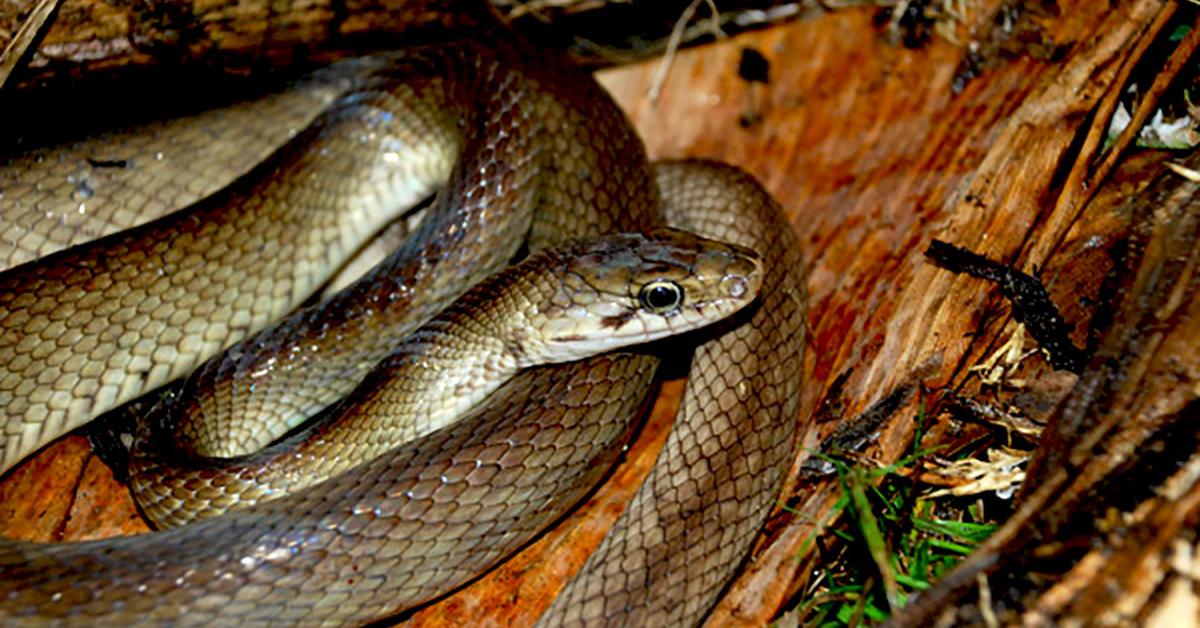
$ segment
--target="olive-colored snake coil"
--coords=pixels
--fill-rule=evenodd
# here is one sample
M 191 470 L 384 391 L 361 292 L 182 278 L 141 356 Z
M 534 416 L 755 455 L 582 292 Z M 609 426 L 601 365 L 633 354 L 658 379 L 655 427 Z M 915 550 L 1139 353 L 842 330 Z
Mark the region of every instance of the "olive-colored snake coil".
M 188 159 L 185 171 L 217 174 L 190 190 L 178 172 L 159 171 L 187 141 L 160 146 L 137 130 L 94 138 L 120 144 L 132 166 L 118 174 L 81 161 L 73 144 L 7 160 L 0 180 L 70 180 L 67 197 L 88 189 L 84 213 L 48 185 L 4 194 L 0 260 L 13 268 L 0 274 L 0 400 L 5 468 L 73 426 L 206 364 L 139 429 L 134 484 L 148 513 L 165 523 L 201 517 L 189 525 L 137 537 L 43 545 L 0 539 L 0 617 L 21 622 L 337 623 L 385 618 L 467 582 L 535 537 L 592 489 L 616 459 L 651 388 L 656 359 L 643 353 L 607 353 L 575 363 L 525 370 L 457 421 L 293 494 L 234 509 L 255 474 L 221 474 L 230 463 L 205 456 L 244 456 L 310 418 L 343 412 L 338 398 L 377 379 L 371 369 L 421 324 L 511 257 L 527 229 L 533 251 L 564 239 L 668 224 L 759 252 L 764 269 L 756 304 L 706 336 L 695 357 L 681 413 L 651 475 L 600 547 L 541 620 L 545 623 L 695 624 L 704 617 L 744 556 L 773 503 L 794 452 L 804 311 L 797 243 L 778 206 L 749 176 L 727 166 L 696 161 L 648 166 L 640 143 L 617 108 L 592 80 L 551 53 L 537 52 L 497 32 L 468 42 L 344 63 L 266 102 L 287 112 L 284 125 L 309 125 L 255 167 Z M 309 298 L 376 234 L 445 180 L 412 238 L 349 289 L 259 331 Z M 240 105 L 205 117 L 219 142 L 252 135 L 268 145 L 290 134 L 268 132 Z M 161 198 L 184 199 L 187 208 L 162 218 Z M 171 457 L 156 454 L 166 428 L 176 429 Z

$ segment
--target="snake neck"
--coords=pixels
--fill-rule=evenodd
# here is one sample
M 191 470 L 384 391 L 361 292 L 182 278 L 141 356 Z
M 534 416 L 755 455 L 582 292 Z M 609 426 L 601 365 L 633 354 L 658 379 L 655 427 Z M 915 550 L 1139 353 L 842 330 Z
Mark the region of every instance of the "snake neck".
M 545 288 L 527 278 L 550 266 L 553 258 L 543 254 L 541 263 L 525 264 L 521 275 L 506 281 L 489 279 L 407 337 L 345 400 L 328 408 L 297 433 L 257 453 L 226 459 L 195 457 L 182 461 L 176 457 L 183 452 L 161 447 L 161 433 L 140 438 L 133 457 L 135 492 L 144 496 L 159 495 L 165 497 L 140 501 L 145 513 L 158 528 L 175 527 L 279 495 L 293 493 L 351 469 L 381 454 L 451 423 L 529 365 L 545 361 L 539 356 L 522 351 L 519 339 L 531 334 L 524 311 L 487 317 L 481 304 L 510 304 L 538 298 Z M 260 489 L 212 501 L 200 509 L 185 508 L 170 498 L 172 487 L 206 481 L 217 493 L 232 480 L 252 480 Z M 361 438 L 369 431 L 371 439 Z

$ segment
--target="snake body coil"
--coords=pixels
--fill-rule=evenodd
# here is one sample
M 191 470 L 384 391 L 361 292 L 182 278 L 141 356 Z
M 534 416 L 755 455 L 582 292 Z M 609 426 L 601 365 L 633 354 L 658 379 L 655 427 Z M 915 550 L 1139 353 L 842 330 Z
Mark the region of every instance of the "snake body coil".
M 231 459 L 200 459 L 193 469 L 170 445 L 173 430 L 156 440 L 146 435 L 133 448 L 133 490 L 144 513 L 159 527 L 182 525 L 199 516 L 210 516 L 309 487 L 447 425 L 522 369 L 542 364 L 570 361 L 683 332 L 719 320 L 751 302 L 758 291 L 761 270 L 752 252 L 667 229 L 649 235 L 629 234 L 586 241 L 565 249 L 543 250 L 508 271 L 488 278 L 401 342 L 354 391 L 302 432 L 252 455 Z
M 6 466 L 69 426 L 188 370 L 204 356 L 249 335 L 186 382 L 181 404 L 182 447 L 201 455 L 244 453 L 290 429 L 354 387 L 400 337 L 355 351 L 308 381 L 334 382 L 337 392 L 310 392 L 291 377 L 306 370 L 286 360 L 296 346 L 337 353 L 346 336 L 372 337 L 373 325 L 350 323 L 345 332 L 327 333 L 338 317 L 310 308 L 288 319 L 303 340 L 273 331 L 249 334 L 305 298 L 405 204 L 394 200 L 350 235 L 327 236 L 322 219 L 298 212 L 290 219 L 252 217 L 249 208 L 272 209 L 289 189 L 300 198 L 316 196 L 353 213 L 329 181 L 362 181 L 339 156 L 379 162 L 367 180 L 391 189 L 397 160 L 395 114 L 384 115 L 397 92 L 434 105 L 422 136 L 458 161 L 413 188 L 419 197 L 441 175 L 450 180 L 420 230 L 434 236 L 388 262 L 399 282 L 377 290 L 379 276 L 350 290 L 370 298 L 350 302 L 359 314 L 408 291 L 405 276 L 433 286 L 432 277 L 479 276 L 508 257 L 530 218 L 508 218 L 514 210 L 535 208 L 529 242 L 535 250 L 561 239 L 671 224 L 762 252 L 762 299 L 733 327 L 721 330 L 697 353 L 684 409 L 651 477 L 599 551 L 544 618 L 545 623 L 646 620 L 699 621 L 744 554 L 770 506 L 794 448 L 803 305 L 794 238 L 773 201 L 748 177 L 724 166 L 696 163 L 660 165 L 654 181 L 639 143 L 616 107 L 590 79 L 557 59 L 496 36 L 486 42 L 383 61 L 352 80 L 351 92 L 266 163 L 187 211 L 0 274 L 0 342 L 0 400 L 13 407 L 4 425 Z M 383 617 L 458 587 L 533 538 L 590 490 L 615 460 L 650 387 L 656 360 L 648 355 L 607 354 L 566 365 L 524 370 L 462 419 L 307 489 L 177 528 L 138 537 L 56 545 L 0 540 L 0 615 L 36 623 L 51 618 L 85 625 L 143 620 L 190 622 L 338 623 Z M 208 323 L 167 324 L 192 317 L 165 306 L 172 282 L 199 278 L 211 301 L 179 296 Z M 267 280 L 246 279 L 262 258 L 262 247 L 292 263 Z M 107 347 L 100 360 L 77 359 L 59 349 L 81 343 Z M 226 480 L 183 482 L 198 494 L 219 494 Z M 201 264 L 216 250 L 235 260 L 216 269 Z M 324 160 L 339 169 L 329 178 L 305 173 Z M 154 333 L 103 331 L 134 320 Z M 259 239 L 294 224 L 278 245 Z M 177 484 L 165 499 L 190 499 Z M 95 341 L 82 339 L 89 328 L 102 330 Z M 464 287 L 434 297 L 446 303 Z M 108 306 L 103 325 L 90 320 Z M 64 304 L 80 314 L 56 315 Z

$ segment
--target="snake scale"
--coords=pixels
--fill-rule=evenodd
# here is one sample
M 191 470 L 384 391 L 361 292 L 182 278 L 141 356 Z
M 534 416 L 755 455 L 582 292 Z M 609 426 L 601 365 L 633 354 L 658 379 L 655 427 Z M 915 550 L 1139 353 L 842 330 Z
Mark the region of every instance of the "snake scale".
M 668 224 L 758 251 L 765 266 L 759 301 L 730 325 L 717 328 L 696 353 L 681 413 L 650 477 L 600 547 L 541 620 L 543 624 L 699 622 L 745 555 L 772 503 L 794 451 L 804 310 L 797 244 L 777 205 L 751 177 L 727 166 L 700 161 L 647 165 L 640 143 L 604 91 L 552 53 L 532 50 L 502 34 L 484 35 L 471 42 L 357 62 L 271 102 L 286 109 L 300 99 L 325 111 L 287 117 L 295 129 L 313 120 L 290 142 L 247 171 L 226 163 L 231 184 L 186 187 L 176 178 L 130 186 L 111 212 L 80 228 L 63 218 L 39 224 L 40 206 L 26 220 L 0 222 L 0 244 L 10 241 L 9 266 L 40 255 L 43 272 L 20 275 L 23 265 L 0 275 L 1 367 L 6 467 L 68 427 L 178 376 L 232 344 L 184 383 L 184 391 L 215 380 L 213 398 L 251 400 L 242 376 L 261 372 L 250 349 L 287 344 L 271 331 L 254 332 L 310 296 L 406 206 L 447 180 L 413 240 L 385 262 L 420 286 L 485 276 L 517 250 L 511 234 L 529 227 L 532 250 L 572 237 Z M 570 509 L 602 478 L 630 436 L 658 361 L 645 353 L 611 353 L 567 365 L 524 370 L 460 420 L 308 489 L 175 528 L 137 537 L 80 543 L 40 544 L 0 540 L 0 616 L 37 623 L 51 618 L 84 625 L 149 620 L 183 623 L 346 623 L 385 617 L 456 588 L 522 546 Z M 73 284 L 62 275 L 129 254 L 154 276 L 192 280 L 208 271 L 214 248 L 233 260 L 209 276 L 210 298 L 190 301 L 208 323 L 177 326 L 174 313 L 155 316 L 172 290 L 118 280 L 130 260 L 112 266 L 112 284 L 92 278 Z M 155 333 L 126 338 L 122 330 L 95 378 L 93 362 L 51 352 L 89 341 L 60 342 L 76 319 L 52 314 L 64 302 L 83 309 L 117 303 L 118 323 L 138 322 Z M 340 216 L 363 214 L 350 233 L 309 214 L 259 220 L 259 211 L 289 193 L 296 208 L 332 205 Z M 231 445 L 215 444 L 201 420 L 179 437 L 196 455 L 253 450 L 263 438 L 235 428 Z M 331 403 L 336 395 L 321 392 L 269 422 L 272 439 Z M 371 370 L 358 365 L 383 356 L 368 352 L 317 378 L 347 392 Z M 162 198 L 184 198 L 205 215 L 188 230 L 152 218 L 169 208 Z M 371 275 L 349 290 L 391 302 L 407 278 L 381 292 Z M 440 155 L 416 180 L 407 153 L 432 151 Z M 312 353 L 338 352 L 337 334 L 327 334 Z M 244 133 L 251 118 L 222 118 L 231 133 Z M 458 235 L 451 245 L 429 245 L 429 233 Z M 98 290 L 125 290 L 114 298 L 87 300 Z M 427 103 L 421 116 L 393 103 Z M 417 325 L 437 309 L 415 305 Z M 79 375 L 59 386 L 48 371 Z M 487 251 L 459 265 L 462 250 Z M 106 380 L 133 365 L 136 377 Z M 141 343 L 165 335 L 167 349 Z M 31 335 L 55 341 L 32 348 Z M 440 308 L 464 288 L 441 295 Z M 17 159 L 17 173 L 36 169 Z M 301 261 L 314 254 L 326 264 Z

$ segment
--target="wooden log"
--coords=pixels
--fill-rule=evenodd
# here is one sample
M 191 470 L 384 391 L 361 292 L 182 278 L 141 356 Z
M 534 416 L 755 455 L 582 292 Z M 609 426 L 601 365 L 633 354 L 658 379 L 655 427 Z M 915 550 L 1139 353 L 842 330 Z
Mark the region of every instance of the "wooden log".
M 211 69 L 242 73 L 307 65 L 390 45 L 415 42 L 477 24 L 463 8 L 475 4 L 464 0 L 297 0 L 278 2 L 263 0 L 150 0 L 146 2 L 127 2 L 120 0 L 62 0 L 56 14 L 30 52 L 18 75 L 24 84 L 81 79 L 97 74 L 101 80 L 110 78 L 114 69 L 177 72 L 180 68 Z M 13 34 L 18 31 L 35 5 L 35 1 L 0 4 L 0 27 Z
M 1133 215 L 1135 228 L 1122 257 L 1124 267 L 1111 298 L 1114 311 L 1087 370 L 1060 407 L 1030 471 L 1020 509 L 992 538 L 925 598 L 893 620 L 896 625 L 926 625 L 931 621 L 979 621 L 983 604 L 973 593 L 981 580 L 990 582 L 989 588 L 1020 592 L 1019 596 L 993 600 L 989 612 L 1006 622 L 1022 621 L 1045 625 L 1075 621 L 1144 622 L 1181 612 L 1172 605 L 1196 602 L 1192 593 L 1176 589 L 1195 575 L 1192 554 L 1196 525 L 1200 523 L 1200 454 L 1200 350 L 1200 178 L 1200 157 L 1193 155 L 1182 169 L 1162 171 L 1153 185 L 1130 200 L 1125 209 Z M 1196 622 L 1200 616 L 1194 613 L 1182 626 Z
M 238 0 L 19 0 L 0 5 L 0 84 L 21 57 L 15 81 L 24 86 L 54 84 L 89 79 L 101 82 L 136 77 L 140 81 L 177 77 L 180 73 L 213 74 L 295 73 L 317 64 L 376 50 L 443 40 L 476 29 L 480 7 L 490 6 L 495 15 L 524 33 L 565 49 L 582 65 L 601 67 L 659 54 L 670 45 L 704 40 L 825 9 L 812 0 L 772 7 L 746 0 L 723 2 L 718 14 L 692 0 L 664 0 L 650 4 L 588 0 Z M 844 0 L 843 5 L 871 4 L 871 0 Z M 693 18 L 676 23 L 681 14 Z
M 1029 12 L 1013 34 L 997 34 L 989 66 L 957 92 L 966 53 L 942 40 L 916 51 L 894 47 L 879 34 L 871 11 L 847 11 L 678 54 L 657 103 L 646 98 L 657 78 L 656 62 L 613 71 L 601 77 L 634 118 L 654 157 L 710 157 L 738 164 L 758 176 L 784 205 L 806 248 L 810 280 L 810 349 L 802 376 L 809 383 L 800 417 L 808 446 L 797 466 L 843 423 L 898 390 L 918 383 L 935 393 L 922 399 L 911 394 L 871 431 L 870 458 L 883 466 L 897 460 L 910 445 L 920 402 L 936 414 L 941 391 L 959 389 L 974 376 L 968 369 L 994 350 L 1010 332 L 1008 307 L 990 284 L 935 268 L 920 255 L 933 236 L 945 239 L 1051 278 L 1051 294 L 1077 326 L 1076 344 L 1086 341 L 1090 311 L 1078 306 L 1080 295 L 1095 295 L 1105 271 L 1072 265 L 1072 259 L 1093 260 L 1117 244 L 1127 224 L 1113 217 L 1120 194 L 1098 192 L 1093 168 L 1108 156 L 1096 140 L 1107 127 L 1107 115 L 1091 116 L 1123 88 L 1124 75 L 1161 29 L 1169 9 L 1161 2 L 1125 2 L 1096 13 L 1091 3 L 1061 3 L 1055 16 Z M 582 513 L 482 582 L 413 617 L 416 624 L 448 625 L 477 619 L 480 609 L 498 610 L 518 625 L 534 619 L 562 576 L 588 549 L 580 546 L 616 519 L 625 481 L 616 489 L 603 488 Z M 762 625 L 773 618 L 792 594 L 805 587 L 816 555 L 804 551 L 827 524 L 839 487 L 829 480 L 797 484 L 787 501 L 794 514 L 778 514 L 754 557 L 710 619 L 710 625 Z M 760 52 L 769 62 L 771 81 L 766 86 L 739 78 L 737 71 L 745 47 Z M 998 4 L 982 4 L 966 29 L 986 32 Z M 1075 376 L 1055 377 L 1044 363 L 1030 375 L 1058 381 L 1051 393 L 1061 393 Z

